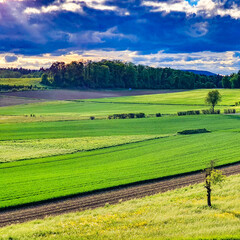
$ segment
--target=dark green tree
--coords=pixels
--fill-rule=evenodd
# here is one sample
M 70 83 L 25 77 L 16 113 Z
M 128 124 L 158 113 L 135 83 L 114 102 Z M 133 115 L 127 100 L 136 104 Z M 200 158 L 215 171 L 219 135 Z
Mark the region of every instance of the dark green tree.
M 224 76 L 222 79 L 222 87 L 225 88 L 231 88 L 232 84 L 231 86 L 231 82 L 229 76 Z
M 211 90 L 213 91 L 209 91 L 205 99 L 205 102 L 210 105 L 212 106 L 212 110 L 214 113 L 214 108 L 221 100 L 221 95 L 218 90 Z

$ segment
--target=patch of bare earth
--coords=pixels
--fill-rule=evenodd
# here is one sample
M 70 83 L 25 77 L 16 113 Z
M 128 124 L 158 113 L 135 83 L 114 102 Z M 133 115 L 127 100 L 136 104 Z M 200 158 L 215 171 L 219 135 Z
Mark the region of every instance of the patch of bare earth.
M 5 96 L 10 96 L 21 97 L 37 99 L 54 100 L 68 100 L 85 99 L 104 98 L 111 97 L 132 96 L 140 95 L 159 94 L 177 92 L 183 91 L 181 90 L 58 90 L 54 90 L 32 91 L 14 92 L 4 93 Z
M 36 99 L 31 99 L 31 98 L 29 99 L 21 97 L 17 97 L 8 95 L 0 94 L 0 107 L 16 105 L 32 103 L 41 102 L 45 101 L 46 100 Z
M 106 204 L 115 204 L 121 201 L 125 201 L 136 198 L 142 198 L 142 197 L 155 194 L 198 183 L 203 182 L 204 178 L 204 173 L 193 173 L 183 176 L 173 177 L 173 178 L 162 180 L 158 180 L 147 183 L 143 183 L 132 186 L 125 187 L 121 187 L 111 190 L 106 190 L 99 193 L 95 193 L 82 196 L 77 196 L 60 200 L 53 200 L 43 204 L 35 204 L 29 207 L 20 207 L 14 210 L 3 210 L 0 214 L 0 227 L 12 224 L 43 218 L 49 216 L 57 215 L 69 212 L 82 211 L 82 210 L 91 209 L 104 206 Z M 240 163 L 230 166 L 220 167 L 226 175 L 240 174 Z

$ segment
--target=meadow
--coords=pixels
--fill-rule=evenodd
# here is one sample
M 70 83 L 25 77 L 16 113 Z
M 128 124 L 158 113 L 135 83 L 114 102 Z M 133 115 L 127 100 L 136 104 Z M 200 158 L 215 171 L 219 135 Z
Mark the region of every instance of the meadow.
M 25 240 L 29 239 L 36 240 L 50 240 L 54 239 L 58 240 L 73 239 L 92 239 L 96 240 L 101 239 L 131 240 L 138 239 L 204 239 L 240 239 L 239 221 L 240 211 L 239 203 L 240 175 L 228 177 L 224 187 L 215 187 L 213 191 L 213 208 L 206 207 L 206 193 L 203 184 L 195 185 L 143 198 L 120 203 L 116 205 L 106 205 L 105 207 L 81 212 L 65 214 L 55 217 L 49 217 L 42 220 L 35 220 L 27 223 L 14 225 L 0 229 L 0 240 L 7 240 L 11 239 L 20 240 Z
M 174 113 L 185 110 L 192 110 L 195 106 L 198 110 L 200 106 L 183 104 L 177 105 L 156 104 L 140 103 L 106 103 L 90 102 L 85 101 L 60 101 L 36 103 L 0 108 L 0 116 L 1 120 L 0 129 L 0 162 L 0 172 L 1 176 L 0 183 L 0 208 L 13 206 L 102 189 L 145 180 L 164 177 L 203 169 L 211 159 L 218 159 L 218 165 L 226 164 L 240 161 L 238 143 L 240 139 L 239 115 L 208 115 L 186 116 L 167 115 L 159 118 L 155 117 L 137 119 L 107 120 L 106 116 L 110 114 L 133 112 L 143 112 L 147 114 L 152 114 L 158 112 Z M 181 130 L 206 128 L 210 133 L 181 136 L 176 133 Z M 191 94 L 196 90 L 187 92 L 155 95 L 148 95 L 149 99 L 169 96 L 177 94 Z M 238 99 L 233 89 L 232 96 L 228 103 L 234 99 L 234 103 Z M 90 120 L 88 116 L 102 116 L 102 119 Z M 201 105 L 205 109 L 209 107 L 205 105 Z M 147 96 L 141 96 L 145 101 Z M 88 120 L 78 120 L 82 117 Z M 32 119 L 29 122 L 23 119 Z M 123 98 L 115 98 L 116 101 Z
M 84 100 L 86 101 L 107 102 L 111 102 L 134 103 L 146 103 L 157 104 L 161 104 L 188 105 L 205 105 L 204 100 L 207 94 L 210 90 L 211 89 L 199 89 L 195 90 L 180 92 L 173 93 L 159 94 L 140 96 L 134 96 L 114 98 L 104 98 L 100 100 L 99 99 L 89 100 Z M 234 105 L 236 101 L 237 102 L 240 101 L 240 90 L 238 89 L 218 89 L 218 90 L 222 96 L 222 103 L 221 101 L 219 105 L 228 106 Z
M 108 98 L 76 100 L 43 102 L 39 103 L 24 104 L 15 106 L 1 107 L 0 110 L 0 122 L 3 117 L 11 116 L 22 117 L 22 121 L 33 121 L 64 120 L 89 119 L 90 115 L 100 119 L 107 118 L 108 115 L 126 113 L 135 113 L 142 112 L 148 115 L 155 115 L 156 113 L 167 114 L 176 114 L 181 111 L 199 110 L 208 109 L 209 107 L 204 101 L 206 95 L 209 90 L 203 89 L 201 90 L 195 90 L 179 92 L 157 94 L 136 96 Z M 227 108 L 235 108 L 237 112 L 239 112 L 240 106 L 233 106 L 235 102 L 239 102 L 239 98 L 240 90 L 236 89 L 221 89 L 220 91 L 222 95 L 222 101 L 216 108 L 222 111 Z M 36 118 L 27 118 L 32 114 Z
M 0 85 L 19 86 L 19 85 L 24 86 L 34 86 L 36 85 L 38 87 L 44 86 L 40 84 L 41 80 L 41 78 L 0 78 Z
M 239 124 L 240 116 L 221 116 L 203 116 L 171 117 L 144 119 L 84 121 L 57 122 L 45 123 L 14 124 L 1 124 L 2 131 L 1 140 L 26 139 L 58 137 L 62 138 L 91 136 L 127 136 L 131 134 L 140 135 L 144 133 L 149 135 L 168 134 L 162 138 L 110 147 L 102 149 L 77 153 L 5 163 L 0 165 L 1 182 L 0 189 L 0 207 L 12 206 L 32 202 L 96 190 L 144 180 L 162 177 L 204 169 L 211 159 L 218 159 L 218 164 L 221 165 L 239 161 L 239 153 L 238 143 L 240 139 Z M 177 130 L 194 129 L 198 127 L 205 128 L 212 131 L 211 133 L 188 135 L 176 135 Z M 15 126 L 11 130 L 10 125 Z M 54 136 L 51 136 L 50 128 Z M 3 129 L 5 125 L 5 134 Z
M 71 138 L 43 139 L 25 140 L 1 141 L 0 148 L 0 163 L 20 160 L 24 160 L 33 158 L 37 158 L 55 155 L 60 155 L 82 151 L 86 151 L 98 149 L 113 146 L 142 141 L 153 139 L 161 137 L 162 136 L 146 135 L 130 135 L 126 136 L 113 136 L 93 137 Z

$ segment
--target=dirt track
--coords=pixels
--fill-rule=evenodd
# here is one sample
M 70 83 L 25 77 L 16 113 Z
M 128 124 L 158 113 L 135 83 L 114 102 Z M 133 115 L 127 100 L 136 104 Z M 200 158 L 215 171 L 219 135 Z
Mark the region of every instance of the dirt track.
M 0 107 L 16 105 L 32 103 L 42 102 L 46 100 L 34 99 L 30 99 L 12 96 L 8 96 L 0 93 Z
M 140 198 L 145 196 L 167 191 L 189 185 L 202 182 L 205 176 L 201 173 L 195 173 L 186 176 L 182 176 L 169 179 L 165 180 L 159 180 L 154 182 L 141 184 L 134 186 L 121 188 L 109 191 L 105 191 L 97 194 L 91 194 L 84 196 L 78 196 L 63 200 L 53 201 L 46 204 L 40 204 L 29 207 L 25 207 L 13 210 L 7 210 L 0 213 L 0 227 L 7 225 L 23 222 L 31 220 L 43 218 L 47 216 L 54 215 L 58 215 L 64 213 L 78 211 L 95 208 L 103 206 L 107 203 L 112 204 L 118 203 L 120 201 L 124 201 L 129 200 L 135 198 Z M 234 165 L 221 168 L 226 175 L 239 174 L 240 172 L 240 163 Z
M 102 98 L 111 97 L 132 96 L 139 95 L 158 94 L 184 91 L 182 90 L 132 90 L 130 91 L 125 89 L 121 90 L 67 90 L 56 89 L 52 90 L 36 91 L 31 91 L 13 92 L 5 93 L 3 94 L 7 96 L 22 97 L 32 99 L 58 100 L 65 100 L 86 99 Z

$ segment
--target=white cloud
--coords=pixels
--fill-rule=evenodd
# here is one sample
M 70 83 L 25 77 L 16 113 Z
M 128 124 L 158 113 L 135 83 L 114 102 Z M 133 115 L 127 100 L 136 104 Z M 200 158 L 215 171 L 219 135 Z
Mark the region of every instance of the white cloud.
M 85 60 L 89 60 L 98 61 L 102 59 L 107 59 L 111 60 L 118 59 L 123 61 L 134 62 L 137 64 L 142 64 L 151 66 L 156 67 L 170 67 L 176 69 L 190 69 L 211 71 L 212 72 L 222 74 L 230 74 L 239 70 L 240 62 L 239 57 L 236 57 L 235 52 L 226 52 L 222 53 L 210 52 L 188 53 L 183 53 L 173 54 L 165 53 L 161 51 L 155 54 L 142 55 L 135 51 L 131 51 L 127 50 L 123 51 L 107 50 L 88 50 L 90 51 L 78 52 L 72 52 L 68 54 L 55 56 L 49 54 L 45 54 L 40 56 L 29 56 L 17 55 L 18 59 L 16 62 L 6 63 L 5 58 L 6 54 L 0 54 L 0 67 L 21 67 L 33 69 L 37 69 L 41 67 L 49 68 L 51 64 L 56 61 L 63 61 L 69 63 L 72 61 L 84 59 Z
M 124 15 L 130 14 L 128 12 L 123 9 L 118 9 L 117 6 L 112 6 L 105 4 L 106 0 L 65 0 L 61 1 L 59 0 L 55 0 L 51 5 L 40 7 L 42 8 L 26 8 L 24 12 L 24 13 L 29 14 L 37 14 L 54 12 L 63 11 L 74 12 L 83 13 L 83 7 L 86 6 L 93 9 L 104 11 L 116 11 Z
M 200 0 L 194 4 L 190 4 L 189 1 L 185 0 L 174 1 L 162 2 L 158 2 L 150 0 L 143 0 L 142 3 L 143 6 L 150 7 L 152 12 L 162 12 L 166 14 L 168 14 L 171 12 L 182 12 L 186 13 L 187 16 L 194 15 L 199 15 L 203 16 L 207 18 L 218 16 L 224 17 L 225 16 L 229 16 L 234 19 L 240 19 L 240 7 L 236 5 L 238 4 L 233 3 L 230 8 L 227 9 L 223 7 L 226 1 L 226 0 L 221 1 L 205 0 Z

